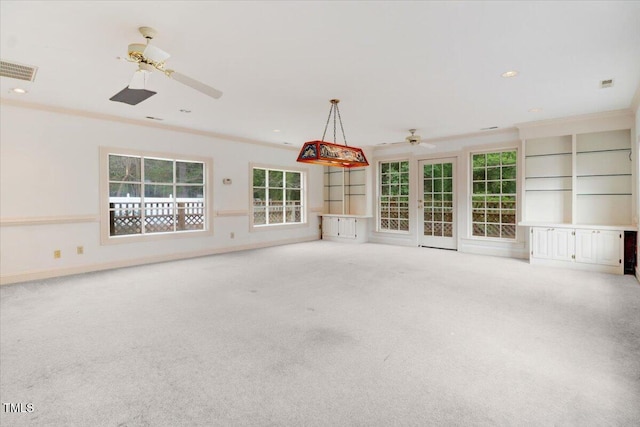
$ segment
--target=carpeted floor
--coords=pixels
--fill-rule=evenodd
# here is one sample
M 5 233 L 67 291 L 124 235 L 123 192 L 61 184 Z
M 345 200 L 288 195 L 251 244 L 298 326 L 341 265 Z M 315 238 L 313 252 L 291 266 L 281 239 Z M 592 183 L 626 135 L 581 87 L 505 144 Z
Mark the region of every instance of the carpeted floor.
M 0 422 L 4 426 L 427 426 L 431 425 L 570 426 L 640 426 L 640 286 L 635 278 L 532 266 L 524 261 L 463 254 L 449 251 L 370 244 L 352 245 L 319 241 L 0 287 L 0 398 L 3 403 L 22 403 L 24 412 L 8 413 L 3 405 Z

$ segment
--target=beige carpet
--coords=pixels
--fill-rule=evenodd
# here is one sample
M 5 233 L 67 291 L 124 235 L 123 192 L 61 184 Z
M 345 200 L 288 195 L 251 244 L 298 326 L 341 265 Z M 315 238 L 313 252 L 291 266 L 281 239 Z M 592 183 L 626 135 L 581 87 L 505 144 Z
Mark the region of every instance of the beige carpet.
M 479 425 L 640 426 L 640 287 L 634 277 L 607 275 L 532 266 L 523 261 L 462 254 L 456 252 L 371 244 L 351 245 L 321 241 L 0 287 L 0 398 L 3 403 L 32 403 L 34 412 L 8 413 L 3 404 L 0 425 L 11 426 L 378 426 Z

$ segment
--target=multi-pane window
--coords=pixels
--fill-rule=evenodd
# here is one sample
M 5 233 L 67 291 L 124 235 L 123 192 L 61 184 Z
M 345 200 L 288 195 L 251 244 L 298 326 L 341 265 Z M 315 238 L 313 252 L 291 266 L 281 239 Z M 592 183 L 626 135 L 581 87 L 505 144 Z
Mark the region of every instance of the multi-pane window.
M 379 170 L 379 180 L 380 184 L 379 193 L 379 230 L 384 231 L 409 231 L 409 161 L 394 161 L 392 162 L 381 162 Z
M 515 150 L 472 154 L 472 232 L 473 236 L 510 239 L 516 239 L 516 166 L 517 154 Z
M 272 169 L 253 167 L 253 226 L 261 226 L 300 223 L 304 223 L 303 196 L 303 173 L 298 171 Z
M 140 156 L 108 154 L 109 180 L 109 236 L 137 235 L 156 233 L 184 232 L 205 229 L 206 220 L 205 215 L 205 162 Z

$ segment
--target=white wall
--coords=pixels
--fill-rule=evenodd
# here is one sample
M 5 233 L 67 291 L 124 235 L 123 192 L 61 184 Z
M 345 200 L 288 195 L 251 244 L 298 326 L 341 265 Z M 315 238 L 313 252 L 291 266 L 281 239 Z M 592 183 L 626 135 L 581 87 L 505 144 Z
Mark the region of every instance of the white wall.
M 413 147 L 408 144 L 376 149 L 370 159 L 372 168 L 370 185 L 372 196 L 371 205 L 374 216 L 370 241 L 382 243 L 410 246 L 418 246 L 418 215 L 417 200 L 422 198 L 417 194 L 419 175 L 418 161 L 427 159 L 456 158 L 457 170 L 455 178 L 457 209 L 457 250 L 461 252 L 520 258 L 528 258 L 528 236 L 524 227 L 518 227 L 516 241 L 500 241 L 496 239 L 483 239 L 475 238 L 471 235 L 470 224 L 471 209 L 469 205 L 471 180 L 469 176 L 471 153 L 477 151 L 516 148 L 520 151 L 522 144 L 516 128 L 497 131 L 490 131 L 461 137 L 447 138 L 434 141 L 436 148 Z M 376 215 L 377 162 L 388 160 L 408 160 L 410 165 L 410 229 L 408 233 L 395 233 L 375 231 Z M 518 200 L 522 200 L 521 190 L 522 184 L 519 176 L 518 189 Z M 518 219 L 521 218 L 520 209 L 522 202 L 518 205 Z
M 301 167 L 296 161 L 297 149 L 229 140 L 138 123 L 119 121 L 32 106 L 3 104 L 0 119 L 0 191 L 0 284 L 110 268 L 292 242 L 319 239 L 318 213 L 322 210 L 322 166 L 308 165 L 308 225 L 294 228 L 249 231 L 249 163 L 253 162 L 280 167 Z M 213 158 L 213 209 L 220 215 L 213 218 L 213 236 L 178 238 L 151 242 L 100 245 L 99 150 L 101 146 L 209 157 Z M 57 249 L 62 251 L 61 259 L 54 259 L 52 252 Z M 232 178 L 232 185 L 222 185 L 222 178 Z M 76 246 L 84 246 L 84 255 L 76 254 Z

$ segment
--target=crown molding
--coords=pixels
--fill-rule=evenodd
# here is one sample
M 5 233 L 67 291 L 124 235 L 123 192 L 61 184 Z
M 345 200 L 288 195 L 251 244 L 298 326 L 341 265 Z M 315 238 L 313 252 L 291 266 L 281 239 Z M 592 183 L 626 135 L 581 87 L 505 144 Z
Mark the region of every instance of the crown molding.
M 630 117 L 633 115 L 631 109 L 621 109 L 619 110 L 606 111 L 604 112 L 590 113 L 581 115 L 550 119 L 528 122 L 519 123 L 515 125 L 517 129 L 521 130 L 536 127 L 570 123 L 598 119 L 605 119 L 617 117 Z
M 271 148 L 275 148 L 298 152 L 299 148 L 292 146 L 282 145 L 219 133 L 188 128 L 179 126 L 163 124 L 155 122 L 150 122 L 138 119 L 132 119 L 106 114 L 54 106 L 4 98 L 0 97 L 0 105 L 3 105 L 16 107 L 62 114 L 93 119 L 120 123 L 182 133 L 229 141 L 258 145 Z

